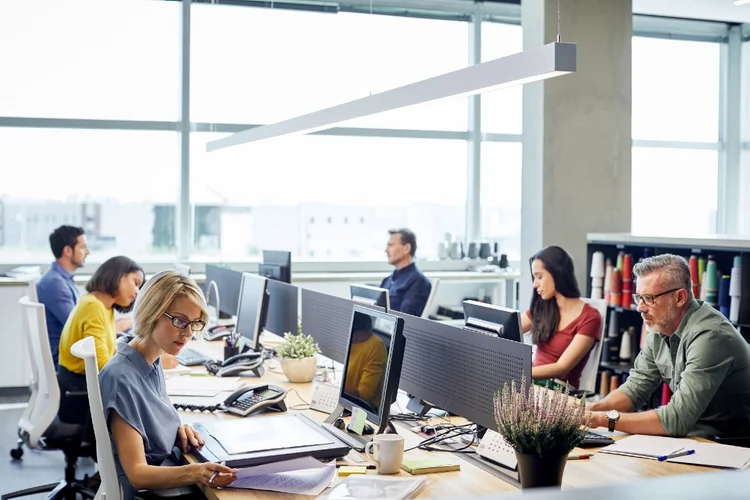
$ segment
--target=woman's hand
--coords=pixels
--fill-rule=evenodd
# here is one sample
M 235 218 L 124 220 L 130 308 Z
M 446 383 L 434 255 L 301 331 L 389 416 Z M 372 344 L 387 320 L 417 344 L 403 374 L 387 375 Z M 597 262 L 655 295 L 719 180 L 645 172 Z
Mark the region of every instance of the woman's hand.
M 203 445 L 204 441 L 201 437 L 199 433 L 187 424 L 182 424 L 178 429 L 178 440 L 180 447 L 184 453 L 189 453 L 191 446 L 197 448 Z
M 161 363 L 163 369 L 172 369 L 178 367 L 179 363 L 176 357 L 166 353 L 161 355 Z
M 212 488 L 221 487 L 226 487 L 236 480 L 236 470 L 228 467 L 224 465 L 210 462 L 199 464 L 195 464 L 197 467 L 197 473 L 196 482 Z

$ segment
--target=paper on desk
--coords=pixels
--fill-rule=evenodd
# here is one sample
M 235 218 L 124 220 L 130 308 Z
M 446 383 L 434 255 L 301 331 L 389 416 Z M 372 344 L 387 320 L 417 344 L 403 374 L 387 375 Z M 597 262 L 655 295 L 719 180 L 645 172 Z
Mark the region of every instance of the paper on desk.
M 230 488 L 253 489 L 305 495 L 318 495 L 331 483 L 336 471 L 334 462 L 324 464 L 310 457 L 297 459 L 238 470 L 236 480 L 229 486 Z M 299 467 L 307 467 L 300 470 Z
M 319 432 L 310 432 L 310 427 L 293 415 L 282 415 L 271 418 L 253 419 L 219 420 L 210 422 L 206 426 L 208 431 L 228 453 L 232 455 L 262 451 L 284 449 L 328 444 L 333 442 L 331 438 Z
M 165 377 L 169 378 L 175 376 L 183 375 L 192 371 L 191 367 L 180 365 L 176 366 L 178 367 L 167 369 L 163 369 L 163 374 L 164 372 Z
M 679 451 L 693 448 L 691 447 L 697 442 L 690 439 L 683 439 L 660 436 L 636 435 L 631 435 L 600 449 L 599 452 L 616 454 L 646 458 L 655 459 L 662 456 L 667 456 Z
M 690 449 L 696 450 L 694 454 L 681 457 L 672 458 L 666 461 L 670 462 L 733 469 L 743 469 L 750 465 L 750 449 L 736 446 L 714 443 L 694 442 L 690 445 Z
M 240 387 L 243 383 L 237 378 L 224 378 L 211 376 L 201 377 L 181 376 L 166 379 L 166 387 L 168 396 L 202 396 L 211 397 L 215 396 L 221 392 L 229 391 L 233 391 Z

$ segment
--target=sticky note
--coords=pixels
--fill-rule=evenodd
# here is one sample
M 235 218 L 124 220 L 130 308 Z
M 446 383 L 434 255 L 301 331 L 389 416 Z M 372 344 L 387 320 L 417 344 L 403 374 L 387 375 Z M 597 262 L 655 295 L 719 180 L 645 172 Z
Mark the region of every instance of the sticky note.
M 354 474 L 366 474 L 367 468 L 366 466 L 343 466 L 338 468 L 338 476 L 346 476 Z
M 352 409 L 352 415 L 351 420 L 348 426 L 349 430 L 361 436 L 364 430 L 364 426 L 366 422 L 367 415 L 365 411 L 358 407 L 354 406 Z

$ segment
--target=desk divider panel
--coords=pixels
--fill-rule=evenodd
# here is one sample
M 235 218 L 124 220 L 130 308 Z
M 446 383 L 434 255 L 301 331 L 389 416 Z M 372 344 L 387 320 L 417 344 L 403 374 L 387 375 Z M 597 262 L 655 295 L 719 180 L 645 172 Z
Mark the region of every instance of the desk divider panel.
M 479 425 L 496 431 L 493 400 L 497 391 L 502 389 L 504 384 L 516 380 L 517 385 L 525 373 L 527 384 L 531 384 L 531 371 L 532 353 L 531 346 L 471 330 L 464 329 L 435 321 L 393 312 L 405 320 L 404 333 L 406 344 L 401 376 L 400 388 L 412 396 L 423 400 L 438 408 L 463 417 Z
M 309 290 L 302 288 L 301 293 L 301 316 L 302 332 L 307 335 L 311 335 L 320 348 L 322 355 L 335 361 L 343 364 L 345 361 L 352 315 L 352 308 L 355 303 L 351 300 Z

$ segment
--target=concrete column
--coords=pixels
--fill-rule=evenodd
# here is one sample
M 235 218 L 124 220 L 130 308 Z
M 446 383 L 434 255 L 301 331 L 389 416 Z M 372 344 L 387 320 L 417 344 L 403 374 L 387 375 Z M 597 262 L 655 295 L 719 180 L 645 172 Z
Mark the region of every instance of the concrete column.
M 583 294 L 586 289 L 586 234 L 592 232 L 630 232 L 631 223 L 631 76 L 632 0 L 561 0 L 560 24 L 562 41 L 578 43 L 577 73 L 525 85 L 523 95 L 523 147 L 521 261 L 522 272 L 519 305 L 523 310 L 529 305 L 532 289 L 528 258 L 545 246 L 558 245 L 566 249 L 575 260 L 576 274 Z M 525 50 L 555 41 L 558 27 L 558 3 L 554 0 L 522 0 L 522 20 Z

